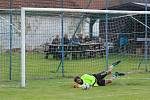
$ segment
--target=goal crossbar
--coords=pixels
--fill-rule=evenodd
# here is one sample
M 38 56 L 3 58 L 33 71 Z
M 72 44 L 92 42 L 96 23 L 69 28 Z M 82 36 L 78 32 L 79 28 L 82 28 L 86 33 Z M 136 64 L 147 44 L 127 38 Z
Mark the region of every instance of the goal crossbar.
M 132 11 L 118 10 L 102 10 L 88 9 L 74 9 L 60 8 L 32 8 L 22 7 L 21 9 L 25 11 L 44 11 L 59 12 L 72 12 L 76 13 L 74 12 L 79 13 L 99 13 L 108 14 L 106 13 L 113 14 L 150 14 L 150 11 Z

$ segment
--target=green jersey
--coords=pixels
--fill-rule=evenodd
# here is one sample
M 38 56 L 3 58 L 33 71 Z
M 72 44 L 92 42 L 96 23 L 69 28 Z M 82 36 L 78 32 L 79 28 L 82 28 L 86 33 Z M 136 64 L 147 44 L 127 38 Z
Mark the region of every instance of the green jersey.
M 98 86 L 97 81 L 96 83 L 96 79 L 93 75 L 85 74 L 81 76 L 81 78 L 83 81 L 83 83 L 87 83 L 92 86 Z

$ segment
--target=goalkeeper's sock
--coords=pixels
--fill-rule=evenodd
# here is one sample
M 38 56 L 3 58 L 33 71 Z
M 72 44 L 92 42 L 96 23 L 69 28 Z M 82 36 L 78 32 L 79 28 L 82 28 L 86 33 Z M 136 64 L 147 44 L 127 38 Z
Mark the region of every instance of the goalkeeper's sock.
M 106 71 L 105 71 L 101 72 L 102 77 L 103 76 L 105 76 L 109 73 Z
M 122 76 L 126 75 L 124 73 L 116 72 L 111 75 L 116 78 Z
M 125 74 L 126 73 L 116 72 L 118 75 L 119 76 L 124 76 Z
M 116 62 L 111 65 L 112 68 L 113 66 L 113 68 L 117 66 L 115 65 L 118 65 L 121 61 L 120 60 Z

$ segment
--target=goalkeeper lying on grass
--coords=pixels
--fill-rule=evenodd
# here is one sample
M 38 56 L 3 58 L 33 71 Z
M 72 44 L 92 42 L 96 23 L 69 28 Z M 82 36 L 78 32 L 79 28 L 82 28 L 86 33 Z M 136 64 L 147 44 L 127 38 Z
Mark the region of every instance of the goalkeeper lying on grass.
M 114 72 L 116 73 L 112 74 L 112 69 L 117 65 L 121 62 L 120 61 L 116 61 L 118 62 L 113 63 L 108 69 L 107 71 L 103 71 L 99 73 L 95 74 L 90 74 L 92 75 L 88 74 L 85 74 L 80 77 L 78 76 L 77 75 L 74 79 L 75 84 L 73 86 L 74 88 L 78 88 L 80 87 L 86 90 L 87 89 L 88 89 L 94 86 L 104 86 L 110 83 L 112 83 L 113 80 L 116 79 L 117 76 L 121 76 L 125 75 L 124 73 Z M 108 75 L 111 75 L 111 78 L 107 80 L 103 79 Z

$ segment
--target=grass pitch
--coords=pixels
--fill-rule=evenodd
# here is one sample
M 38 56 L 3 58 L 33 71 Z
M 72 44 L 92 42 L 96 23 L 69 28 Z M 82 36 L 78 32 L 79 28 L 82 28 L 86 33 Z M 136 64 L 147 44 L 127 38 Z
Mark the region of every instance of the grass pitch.
M 26 88 L 20 88 L 20 56 L 16 54 L 13 55 L 12 70 L 12 80 L 14 81 L 8 81 L 9 79 L 9 55 L 5 54 L 4 53 L 1 57 L 1 69 L 0 73 L 1 77 L 0 84 L 0 100 L 149 100 L 150 96 L 150 73 L 148 72 L 144 72 L 144 67 L 144 64 L 141 64 L 140 71 L 142 70 L 143 72 L 141 73 L 137 73 L 137 67 L 139 63 L 140 59 L 141 58 L 135 57 L 110 56 L 109 60 L 110 64 L 118 59 L 122 61 L 122 62 L 116 69 L 115 67 L 115 71 L 121 71 L 126 72 L 133 71 L 125 76 L 120 78 L 116 80 L 110 85 L 102 87 L 95 87 L 89 90 L 75 89 L 72 86 L 73 82 L 73 78 L 61 78 L 59 79 L 54 76 L 60 75 L 61 77 L 61 68 L 58 73 L 55 72 L 57 68 L 60 61 L 52 58 L 46 59 L 43 58 L 43 54 L 27 54 L 26 59 L 26 75 L 27 77 Z M 105 69 L 105 58 L 99 58 L 97 59 L 93 58 L 91 59 L 68 60 L 65 60 L 65 75 L 68 76 L 73 76 L 78 74 L 98 72 L 99 71 Z M 52 75 L 55 79 L 50 79 Z M 150 65 L 150 61 L 148 61 L 148 65 Z M 43 79 L 41 80 L 34 80 L 36 79 Z M 136 73 L 133 72 L 135 71 Z
M 22 88 L 18 87 L 15 82 L 11 82 L 12 85 L 8 82 L 4 85 L 5 82 L 1 83 L 0 86 L 0 100 L 149 100 L 150 96 L 150 90 L 149 92 L 150 86 L 150 80 L 147 78 L 150 76 L 146 75 L 147 79 L 142 79 L 138 78 L 138 74 L 136 79 L 133 78 L 135 78 L 135 74 L 134 76 L 125 76 L 124 78 L 120 78 L 117 80 L 116 80 L 111 84 L 106 86 L 100 87 L 94 87 L 88 90 L 83 90 L 79 88 L 78 89 L 72 88 L 72 83 L 73 83 L 72 79 L 62 79 L 42 80 L 37 80 L 29 81 L 27 82 L 27 86 L 26 88 Z

